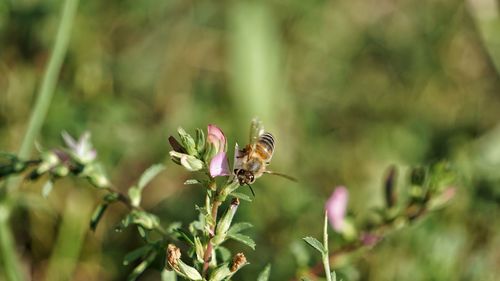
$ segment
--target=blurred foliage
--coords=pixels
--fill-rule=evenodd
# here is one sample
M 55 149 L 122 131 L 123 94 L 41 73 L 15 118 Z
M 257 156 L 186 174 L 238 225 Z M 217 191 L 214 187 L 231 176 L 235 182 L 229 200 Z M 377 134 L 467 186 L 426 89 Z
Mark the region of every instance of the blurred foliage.
M 394 233 L 371 251 L 346 262 L 335 271 L 345 280 L 494 280 L 499 274 L 500 223 L 494 219 L 500 215 L 500 156 L 499 97 L 500 25 L 498 2 L 491 0 L 450 1 L 302 1 L 298 0 L 244 1 L 137 1 L 117 1 L 81 1 L 63 71 L 39 143 L 47 147 L 58 145 L 63 129 L 75 135 L 90 130 L 100 158 L 113 181 L 125 191 L 151 163 L 167 162 L 167 170 L 151 183 L 142 198 L 145 208 L 161 217 L 164 222 L 189 222 L 197 215 L 192 202 L 203 202 L 203 191 L 182 184 L 188 175 L 179 167 L 168 162 L 168 136 L 180 125 L 191 129 L 213 123 L 224 129 L 232 147 L 235 141 L 245 144 L 250 117 L 260 116 L 269 131 L 276 135 L 277 147 L 271 169 L 299 177 L 298 185 L 267 175 L 257 182 L 255 202 L 241 204 L 236 220 L 253 222 L 257 250 L 247 255 L 250 264 L 237 275 L 242 280 L 253 280 L 268 262 L 273 265 L 270 280 L 289 280 L 301 266 L 315 264 L 296 243 L 304 236 L 320 236 L 324 203 L 334 186 L 342 183 L 350 189 L 352 211 L 360 213 L 384 201 L 381 176 L 390 163 L 403 167 L 447 159 L 455 164 L 462 177 L 453 205 L 410 228 Z M 50 267 L 64 264 L 64 260 L 49 260 L 53 250 L 81 256 L 73 271 L 63 273 L 73 280 L 123 280 L 137 264 L 122 266 L 122 257 L 141 243 L 134 231 L 113 231 L 125 209 L 119 206 L 111 206 L 96 232 L 84 232 L 84 246 L 77 250 L 57 235 L 81 235 L 81 218 L 90 216 L 87 204 L 97 204 L 103 193 L 91 192 L 79 197 L 83 184 L 67 178 L 57 183 L 47 200 L 41 197 L 42 184 L 23 184 L 12 223 L 27 272 L 40 281 Z M 2 0 L 0 8 L 0 149 L 13 152 L 18 150 L 55 33 L 62 1 Z M 158 280 L 160 272 L 149 270 L 139 280 Z M 399 179 L 409 175 L 401 170 Z M 81 215 L 73 208 L 81 205 Z

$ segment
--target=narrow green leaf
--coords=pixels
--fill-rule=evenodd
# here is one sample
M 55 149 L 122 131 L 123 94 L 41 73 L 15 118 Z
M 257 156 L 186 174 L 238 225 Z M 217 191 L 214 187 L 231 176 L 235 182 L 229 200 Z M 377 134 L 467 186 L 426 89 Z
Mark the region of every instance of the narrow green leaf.
M 259 275 L 257 279 L 257 281 L 268 281 L 269 279 L 271 269 L 271 265 L 269 263 Z
M 173 232 L 179 235 L 178 239 L 185 242 L 189 243 L 190 246 L 194 247 L 195 245 L 194 241 L 194 237 L 190 234 L 183 230 L 179 228 L 172 231 L 175 231 Z
M 242 222 L 240 223 L 236 223 L 230 227 L 229 231 L 228 229 L 228 234 L 236 234 L 246 229 L 253 227 L 253 225 L 247 222 Z
M 196 148 L 198 152 L 199 155 L 202 155 L 204 151 L 205 147 L 205 142 L 206 144 L 204 132 L 200 129 L 196 129 Z
M 155 177 L 166 168 L 163 164 L 155 164 L 150 167 L 146 170 L 144 171 L 139 180 L 137 185 L 140 190 L 144 189 L 145 186 Z
M 48 180 L 44 185 L 42 189 L 42 196 L 46 198 L 47 198 L 50 193 L 51 192 L 53 188 L 53 184 L 52 180 Z
M 228 237 L 240 242 L 248 246 L 252 249 L 255 250 L 256 243 L 248 236 L 240 234 L 232 234 L 227 236 Z
M 177 281 L 177 276 L 175 272 L 170 270 L 164 269 L 163 269 L 161 273 L 161 281 Z
M 228 262 L 232 258 L 231 253 L 228 249 L 222 246 L 218 246 L 216 249 L 216 253 L 218 254 L 218 260 L 220 260 L 223 262 Z
M 92 231 L 95 231 L 99 222 L 101 219 L 108 206 L 108 204 L 106 203 L 104 203 L 97 206 L 92 215 L 90 223 L 90 227 Z
M 303 238 L 303 240 L 312 247 L 319 251 L 323 256 L 326 252 L 326 250 L 321 242 L 319 242 L 316 238 L 310 237 L 307 237 Z
M 141 199 L 141 190 L 138 188 L 134 186 L 128 190 L 128 193 L 130 200 L 132 206 L 137 207 L 140 205 Z
M 150 252 L 151 248 L 151 245 L 148 244 L 138 248 L 126 254 L 123 261 L 123 265 L 125 265 L 125 266 L 142 257 L 143 257 Z
M 230 195 L 239 199 L 242 200 L 249 202 L 252 202 L 252 199 L 247 195 L 243 193 L 237 192 L 232 192 Z
M 157 253 L 153 251 L 153 252 L 150 253 L 146 259 L 142 261 L 139 265 L 135 267 L 131 274 L 128 276 L 127 280 L 130 281 L 135 281 L 149 266 L 154 260 L 157 254 Z

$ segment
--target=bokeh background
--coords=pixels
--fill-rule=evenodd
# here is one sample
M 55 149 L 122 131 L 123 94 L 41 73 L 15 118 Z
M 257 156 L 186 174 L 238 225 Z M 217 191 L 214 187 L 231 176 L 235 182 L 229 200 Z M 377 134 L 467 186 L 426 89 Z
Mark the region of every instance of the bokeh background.
M 276 0 L 264 1 L 152 0 L 80 1 L 68 51 L 50 111 L 37 142 L 45 148 L 60 145 L 60 132 L 64 130 L 77 135 L 89 129 L 100 159 L 114 183 L 125 191 L 149 165 L 159 162 L 167 163 L 167 169 L 145 190 L 144 207 L 160 216 L 165 224 L 177 221 L 187 224 L 197 216 L 194 205 L 203 203 L 203 190 L 182 184 L 189 174 L 169 161 L 167 138 L 180 126 L 191 132 L 212 122 L 224 129 L 232 147 L 236 141 L 246 143 L 250 119 L 257 115 L 277 138 L 277 147 L 271 169 L 296 176 L 300 183 L 291 183 L 278 177 L 264 176 L 254 186 L 257 195 L 253 203 L 242 203 L 236 219 L 255 224 L 250 234 L 258 242 L 256 251 L 233 244 L 233 250 L 244 250 L 250 263 L 234 279 L 251 281 L 268 262 L 273 264 L 271 280 L 288 280 L 302 269 L 320 260 L 311 249 L 305 249 L 301 238 L 308 235 L 320 237 L 324 202 L 336 185 L 347 185 L 351 195 L 349 205 L 351 212 L 362 214 L 383 203 L 382 179 L 388 165 L 397 164 L 401 181 L 409 167 L 448 158 L 460 173 L 457 196 L 449 207 L 410 227 L 395 232 L 369 252 L 342 263 L 335 270 L 347 280 L 498 280 L 500 273 L 500 172 L 500 31 L 499 2 L 494 0 L 446 1 L 433 0 L 413 1 L 328 1 Z M 35 280 L 46 280 L 45 276 L 58 276 L 71 280 L 124 280 L 134 267 L 121 265 L 124 254 L 142 244 L 133 228 L 119 233 L 113 230 L 126 210 L 117 204 L 107 214 L 95 233 L 88 230 L 89 216 L 103 194 L 75 179 L 59 180 L 48 199 L 41 197 L 41 183 L 24 183 L 18 192 L 18 203 L 11 222 L 26 272 Z M 22 0 L 0 0 L 0 148 L 5 151 L 18 151 L 57 29 L 62 1 Z M 160 272 L 149 270 L 138 280 L 158 280 Z

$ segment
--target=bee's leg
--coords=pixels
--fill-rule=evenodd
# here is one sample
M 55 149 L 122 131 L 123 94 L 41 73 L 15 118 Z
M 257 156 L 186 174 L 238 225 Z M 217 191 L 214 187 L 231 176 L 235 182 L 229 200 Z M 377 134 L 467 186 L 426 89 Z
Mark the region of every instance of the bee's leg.
M 253 189 L 250 184 L 247 184 L 247 185 L 250 189 L 253 196 L 255 199 L 255 193 Z

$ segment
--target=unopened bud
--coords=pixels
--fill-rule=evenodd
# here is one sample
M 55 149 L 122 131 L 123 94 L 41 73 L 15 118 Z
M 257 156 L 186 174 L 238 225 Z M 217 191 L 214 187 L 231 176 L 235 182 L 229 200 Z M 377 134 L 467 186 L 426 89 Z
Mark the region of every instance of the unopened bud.
M 197 155 L 196 145 L 194 140 L 183 128 L 179 127 L 178 129 L 178 133 L 183 147 L 187 152 L 190 155 Z
M 169 153 L 171 157 L 174 162 L 180 164 L 188 170 L 191 171 L 197 171 L 202 169 L 204 164 L 202 161 L 191 155 L 181 153 L 174 151 L 170 151 Z
M 204 252 L 205 250 L 198 236 L 194 238 L 195 249 L 196 257 L 199 262 L 202 263 L 204 262 L 203 255 L 204 257 Z
M 69 172 L 69 168 L 65 166 L 61 165 L 52 169 L 52 173 L 57 176 L 62 177 L 67 176 Z
M 224 241 L 226 239 L 227 233 L 231 225 L 234 216 L 240 203 L 238 198 L 234 198 L 231 203 L 230 207 L 229 208 L 223 216 L 219 223 L 217 225 L 216 230 L 216 234 L 213 240 L 214 244 L 218 245 Z
M 42 162 L 41 163 L 36 170 L 39 175 L 44 173 L 51 169 L 60 163 L 58 156 L 53 152 L 52 151 L 48 151 L 43 153 L 42 152 L 41 158 Z
M 230 271 L 233 272 L 233 273 L 237 271 L 242 267 L 247 264 L 247 262 L 246 258 L 243 253 L 239 253 L 234 256 Z

